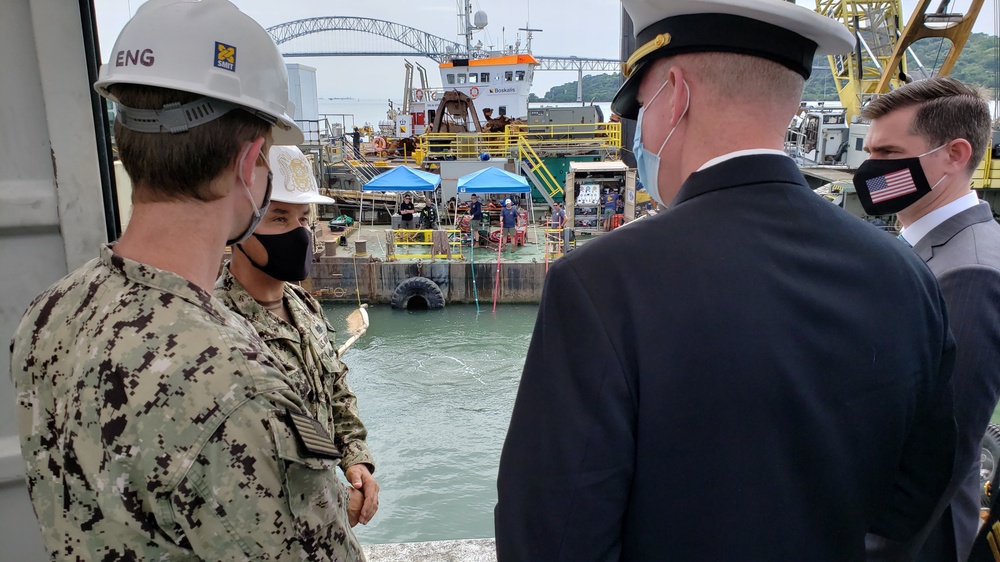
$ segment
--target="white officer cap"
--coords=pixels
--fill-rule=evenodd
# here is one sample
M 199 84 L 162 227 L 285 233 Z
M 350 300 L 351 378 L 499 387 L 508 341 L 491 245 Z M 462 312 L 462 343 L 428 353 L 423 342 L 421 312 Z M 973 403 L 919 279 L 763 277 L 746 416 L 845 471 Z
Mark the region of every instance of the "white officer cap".
M 849 52 L 854 44 L 854 38 L 842 23 L 786 0 L 623 0 L 623 6 L 631 17 L 636 34 L 636 49 L 624 65 L 623 72 L 627 79 L 612 100 L 612 111 L 624 117 L 636 119 L 639 108 L 636 97 L 645 70 L 657 59 L 686 53 L 707 52 L 728 52 L 760 57 L 779 63 L 808 79 L 815 54 L 841 54 Z

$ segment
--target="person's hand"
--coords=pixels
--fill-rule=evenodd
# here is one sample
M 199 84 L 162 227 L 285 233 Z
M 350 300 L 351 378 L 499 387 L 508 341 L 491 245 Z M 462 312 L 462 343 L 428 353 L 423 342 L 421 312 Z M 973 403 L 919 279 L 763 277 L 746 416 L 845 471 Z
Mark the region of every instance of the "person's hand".
M 358 490 L 353 488 L 349 488 L 349 502 L 347 510 L 350 528 L 358 524 L 364 501 L 364 495 Z
M 360 508 L 360 512 L 358 518 L 354 521 L 367 525 L 374 516 L 378 508 L 378 498 L 379 486 L 366 465 L 361 463 L 350 466 L 346 469 L 345 474 L 352 486 L 362 494 L 363 498 L 363 504 Z

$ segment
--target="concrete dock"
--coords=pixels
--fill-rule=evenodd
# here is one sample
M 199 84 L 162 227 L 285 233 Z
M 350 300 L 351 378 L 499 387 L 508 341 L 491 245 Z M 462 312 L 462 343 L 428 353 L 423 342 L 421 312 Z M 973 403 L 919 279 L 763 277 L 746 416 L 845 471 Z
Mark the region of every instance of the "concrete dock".
M 362 546 L 368 562 L 496 562 L 495 545 L 495 539 L 471 539 L 467 540 L 439 541 L 374 545 Z
M 545 228 L 529 225 L 523 245 L 511 245 L 498 255 L 497 250 L 483 247 L 455 246 L 451 258 L 412 257 L 426 250 L 420 248 L 398 247 L 390 254 L 386 242 L 389 229 L 383 226 L 353 228 L 346 233 L 331 232 L 324 224 L 321 239 L 327 247 L 314 267 L 307 289 L 323 301 L 350 303 L 392 303 L 393 295 L 405 280 L 416 277 L 429 278 L 439 289 L 446 304 L 481 302 L 492 302 L 495 295 L 497 303 L 539 303 L 546 270 L 559 257 L 547 252 Z M 575 247 L 587 242 L 592 237 L 579 237 Z M 342 235 L 347 244 L 337 244 Z

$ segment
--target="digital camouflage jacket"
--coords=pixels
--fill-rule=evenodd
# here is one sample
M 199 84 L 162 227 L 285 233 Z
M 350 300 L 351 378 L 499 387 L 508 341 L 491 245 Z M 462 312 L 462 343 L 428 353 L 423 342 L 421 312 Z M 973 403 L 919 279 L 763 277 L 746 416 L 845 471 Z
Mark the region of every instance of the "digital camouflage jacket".
M 90 560 L 364 560 L 361 548 L 347 522 L 348 491 L 336 472 L 336 460 L 306 451 L 299 443 L 304 431 L 292 421 L 291 414 L 307 412 L 306 405 L 253 329 L 205 291 L 174 274 L 120 257 L 106 245 L 99 256 L 43 292 L 25 313 L 12 342 L 11 373 L 16 389 L 19 429 L 29 491 L 47 549 L 53 559 Z
M 373 458 L 366 444 L 367 431 L 359 416 L 356 397 L 348 386 L 347 377 L 348 368 L 337 356 L 334 331 L 317 300 L 298 285 L 286 283 L 284 293 L 293 325 L 266 310 L 254 300 L 226 266 L 216 285 L 215 295 L 231 310 L 248 321 L 279 360 L 297 392 L 304 398 L 311 414 L 333 435 L 336 445 L 343 455 L 340 466 L 345 469 L 354 464 L 366 463 L 373 474 L 375 469 Z

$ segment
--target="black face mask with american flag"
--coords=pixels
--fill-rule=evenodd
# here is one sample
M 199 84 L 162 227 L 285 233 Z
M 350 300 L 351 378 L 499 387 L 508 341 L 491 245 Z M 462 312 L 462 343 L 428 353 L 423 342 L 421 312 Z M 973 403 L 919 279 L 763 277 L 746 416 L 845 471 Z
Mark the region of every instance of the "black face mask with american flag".
M 932 190 L 934 186 L 930 186 L 920 162 L 920 158 L 941 149 L 944 145 L 915 157 L 895 159 L 867 159 L 857 170 L 853 178 L 853 182 L 862 205 L 869 216 L 886 215 L 896 213 L 910 206 Z M 944 175 L 937 183 L 943 181 Z

